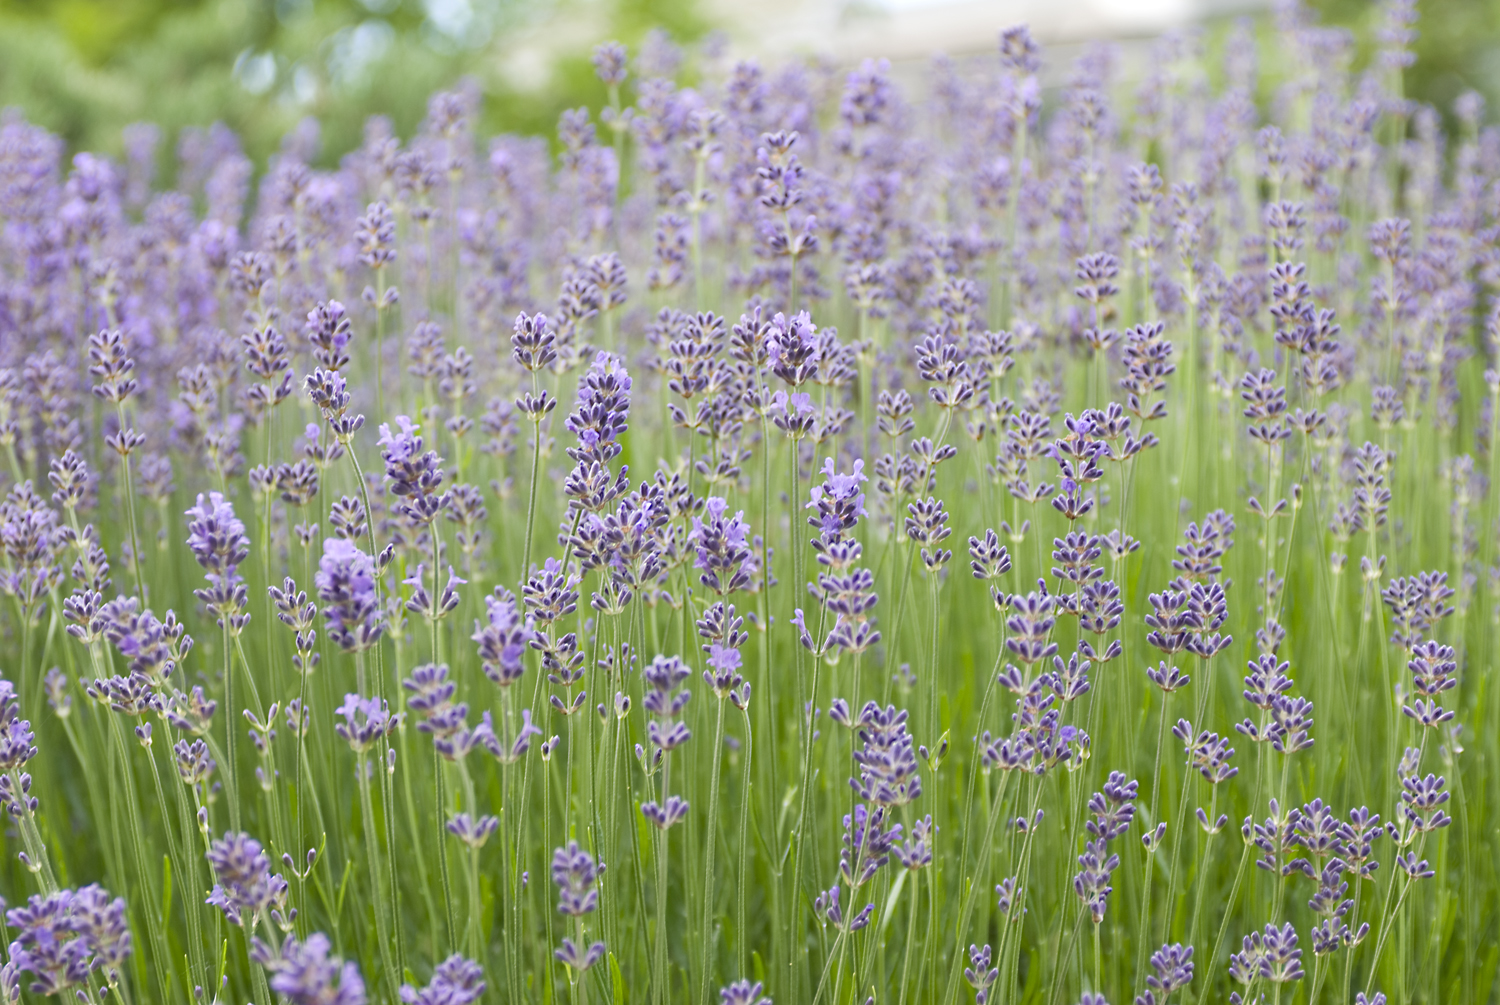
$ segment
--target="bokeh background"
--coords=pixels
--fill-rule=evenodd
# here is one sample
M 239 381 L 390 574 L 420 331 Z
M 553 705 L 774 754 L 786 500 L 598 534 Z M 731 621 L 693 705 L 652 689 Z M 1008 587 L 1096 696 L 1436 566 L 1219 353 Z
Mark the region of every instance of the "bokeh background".
M 638 53 L 668 40 L 682 52 L 679 79 L 686 83 L 744 56 L 817 60 L 834 69 L 868 56 L 890 56 L 899 75 L 916 76 L 938 52 L 960 60 L 990 54 L 999 27 L 1025 21 L 1049 48 L 1049 64 L 1066 68 L 1069 47 L 1102 38 L 1119 41 L 1125 70 L 1145 59 L 1145 41 L 1167 31 L 1198 31 L 1203 46 L 1221 46 L 1233 21 L 1246 16 L 1267 27 L 1275 16 L 1275 3 L 1249 0 L 734 0 L 0 0 L 0 107 L 12 107 L 64 137 L 71 148 L 120 153 L 127 123 L 150 120 L 162 129 L 164 158 L 180 143 L 199 141 L 216 122 L 233 129 L 256 164 L 293 134 L 316 149 L 315 163 L 329 165 L 358 144 L 367 115 L 386 114 L 404 135 L 422 118 L 428 94 L 467 78 L 483 92 L 484 131 L 548 134 L 563 108 L 603 104 L 604 94 L 587 61 L 593 44 L 616 37 Z M 1485 94 L 1491 118 L 1500 106 L 1500 0 L 1422 0 L 1417 65 L 1407 73 L 1407 94 L 1450 115 L 1452 100 L 1468 88 Z M 1347 28 L 1356 40 L 1356 66 L 1371 58 L 1378 8 L 1367 0 L 1311 0 L 1323 23 Z

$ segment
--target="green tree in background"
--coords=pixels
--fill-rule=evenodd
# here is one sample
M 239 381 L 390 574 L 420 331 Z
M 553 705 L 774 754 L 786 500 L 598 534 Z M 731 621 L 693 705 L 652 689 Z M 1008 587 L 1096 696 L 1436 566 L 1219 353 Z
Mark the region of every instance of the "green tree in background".
M 1419 0 L 1418 38 L 1412 47 L 1417 63 L 1405 72 L 1406 96 L 1435 107 L 1453 124 L 1452 105 L 1457 96 L 1472 89 L 1486 97 L 1488 121 L 1495 121 L 1500 111 L 1500 0 Z M 1306 0 L 1323 22 L 1352 28 L 1359 47 L 1357 66 L 1367 65 L 1375 50 L 1375 34 L 1383 18 L 1381 5 L 1366 0 Z
M 322 159 L 328 163 L 359 143 L 365 119 L 374 113 L 389 116 L 402 134 L 411 131 L 424 114 L 428 95 L 468 75 L 477 80 L 485 93 L 488 124 L 494 131 L 549 132 L 562 108 L 603 102 L 603 90 L 588 65 L 591 46 L 610 36 L 637 43 L 651 27 L 661 27 L 680 43 L 700 36 L 707 26 L 689 0 L 622 0 L 616 3 L 542 0 L 0 0 L 0 106 L 10 106 L 62 136 L 71 148 L 119 152 L 122 126 L 141 119 L 156 122 L 170 140 L 183 128 L 221 121 L 239 134 L 250 157 L 259 163 L 303 117 L 314 116 L 322 126 Z M 573 50 L 544 52 L 543 79 L 518 85 L 509 69 L 509 39 L 539 26 L 564 20 L 585 29 Z

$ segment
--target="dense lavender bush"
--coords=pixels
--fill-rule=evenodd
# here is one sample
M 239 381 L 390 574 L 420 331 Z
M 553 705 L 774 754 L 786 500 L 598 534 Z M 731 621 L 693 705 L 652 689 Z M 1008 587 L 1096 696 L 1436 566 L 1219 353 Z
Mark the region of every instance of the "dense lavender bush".
M 180 189 L 143 195 L 126 166 L 78 153 L 11 112 L 0 126 L 0 419 L 4 612 L 0 728 L 5 960 L 0 1001 L 386 1003 L 552 1002 L 896 1003 L 1476 1002 L 1493 999 L 1500 690 L 1488 681 L 1500 615 L 1500 309 L 1500 137 L 1466 96 L 1455 137 L 1401 95 L 1416 12 L 1392 2 L 1369 70 L 1352 74 L 1353 40 L 1282 4 L 1268 53 L 1237 27 L 1214 68 L 1192 34 L 1163 40 L 1140 87 L 1125 94 L 1108 47 L 1088 49 L 1053 95 L 1039 85 L 1043 56 L 1024 27 L 1003 33 L 997 62 L 936 65 L 928 99 L 901 94 L 880 62 L 848 72 L 746 63 L 682 89 L 669 45 L 597 50 L 610 107 L 565 114 L 555 163 L 540 140 L 475 137 L 476 92 L 436 94 L 421 133 L 402 143 L 380 119 L 336 172 L 310 169 L 291 144 L 265 168 L 247 217 L 253 169 L 226 135 L 179 167 Z

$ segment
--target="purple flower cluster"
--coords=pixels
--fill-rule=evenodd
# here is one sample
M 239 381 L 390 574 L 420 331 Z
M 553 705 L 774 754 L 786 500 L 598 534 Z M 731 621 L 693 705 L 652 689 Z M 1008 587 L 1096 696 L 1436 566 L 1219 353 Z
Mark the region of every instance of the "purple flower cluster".
M 551 866 L 553 882 L 559 887 L 558 911 L 565 916 L 575 919 L 579 927 L 579 941 L 565 937 L 553 956 L 579 975 L 603 959 L 606 946 L 599 941 L 582 948 L 582 918 L 598 909 L 598 892 L 595 885 L 603 866 L 596 867 L 593 857 L 581 848 L 575 840 L 555 850 Z
M 20 971 L 33 974 L 28 990 L 35 995 L 52 996 L 87 983 L 91 974 L 99 970 L 110 987 L 117 986 L 119 968 L 132 951 L 131 935 L 125 915 L 127 906 L 122 898 L 113 898 L 96 883 L 76 890 L 63 889 L 51 894 L 31 896 L 25 906 L 7 910 L 4 921 L 16 934 L 8 949 L 11 988 L 18 988 Z M 18 1001 L 18 994 L 7 1000 Z
M 821 600 L 824 610 L 835 618 L 823 641 L 815 640 L 803 622 L 800 608 L 797 613 L 802 645 L 817 654 L 842 650 L 858 655 L 878 644 L 881 636 L 872 612 L 878 601 L 873 571 L 858 564 L 863 556 L 863 546 L 854 533 L 860 519 L 866 516 L 865 495 L 860 486 L 867 480 L 862 459 L 856 459 L 847 474 L 840 472 L 832 458 L 824 458 L 822 483 L 812 487 L 806 508 L 815 512 L 806 520 L 819 531 L 810 544 L 822 569 L 808 591 Z M 946 515 L 941 513 L 941 505 L 930 499 L 926 503 L 937 508 L 921 526 L 933 525 L 932 543 L 947 536 Z M 911 528 L 914 518 L 907 520 Z
M 525 669 L 524 657 L 528 648 L 537 635 L 534 615 L 528 615 L 524 621 L 517 610 L 515 597 L 502 587 L 497 587 L 492 595 L 485 597 L 486 617 L 483 622 L 476 620 L 472 640 L 476 642 L 484 673 L 493 683 L 503 688 L 508 687 L 519 681 Z
M 1087 803 L 1091 818 L 1085 825 L 1090 837 L 1078 862 L 1081 868 L 1073 880 L 1074 890 L 1090 911 L 1095 925 L 1102 923 L 1113 887 L 1109 885 L 1112 873 L 1120 864 L 1119 855 L 1109 852 L 1109 843 L 1126 832 L 1134 818 L 1138 785 L 1134 780 L 1127 781 L 1123 773 L 1115 771 L 1110 773 L 1101 791 L 1093 794 Z
M 386 701 L 377 697 L 366 698 L 354 693 L 345 694 L 344 703 L 335 710 L 344 721 L 334 725 L 335 733 L 348 744 L 356 754 L 362 754 L 395 731 L 403 717 L 403 713 L 392 714 Z
M 403 985 L 400 991 L 400 1000 L 407 1005 L 470 1005 L 481 997 L 486 989 L 482 968 L 472 961 L 456 954 L 449 957 L 435 968 L 431 981 L 424 987 L 419 989 L 409 984 Z
M 195 596 L 219 615 L 221 624 L 237 635 L 249 621 L 249 615 L 240 613 L 247 599 L 246 588 L 237 568 L 249 555 L 249 543 L 244 524 L 235 515 L 232 505 L 218 492 L 211 492 L 206 500 L 200 493 L 195 507 L 186 513 L 190 517 L 188 547 L 204 570 L 209 583 L 208 588 L 195 591 Z
M 206 855 L 217 881 L 206 903 L 220 909 L 232 924 L 243 925 L 252 933 L 264 913 L 271 912 L 286 917 L 288 885 L 281 875 L 272 873 L 270 859 L 260 843 L 245 833 L 228 833 L 213 842 Z
M 357 652 L 365 650 L 376 643 L 383 631 L 383 618 L 377 593 L 376 561 L 363 552 L 351 541 L 342 537 L 325 538 L 323 553 L 315 580 L 330 638 L 346 650 Z
M 11 682 L 0 678 L 0 794 L 10 815 L 16 819 L 37 809 L 38 798 L 30 793 L 32 776 L 21 770 L 37 753 L 34 734 L 29 721 L 20 718 L 20 700 Z
M 406 415 L 397 415 L 397 431 L 393 433 L 389 424 L 381 424 L 379 444 L 391 493 L 401 500 L 396 510 L 415 524 L 429 524 L 447 508 L 451 494 L 440 490 L 445 476 L 436 451 L 424 450 L 424 441 L 416 425 Z
M 303 940 L 288 936 L 275 955 L 258 946 L 257 958 L 270 974 L 269 987 L 292 1005 L 366 1005 L 368 1000 L 364 981 L 356 964 L 331 956 L 332 943 L 323 933 L 314 933 Z

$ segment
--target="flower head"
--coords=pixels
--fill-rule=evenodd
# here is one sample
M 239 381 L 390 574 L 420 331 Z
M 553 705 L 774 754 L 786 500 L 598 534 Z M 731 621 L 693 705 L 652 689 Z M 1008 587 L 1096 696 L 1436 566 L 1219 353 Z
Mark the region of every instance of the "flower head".
M 495 593 L 485 598 L 486 618 L 483 622 L 477 620 L 471 639 L 477 643 L 484 673 L 494 683 L 503 687 L 517 682 L 524 671 L 524 657 L 531 641 L 537 635 L 533 618 L 529 615 L 523 620 L 517 609 L 514 595 L 497 587 Z
M 359 753 L 366 751 L 380 739 L 390 734 L 399 725 L 401 714 L 392 715 L 386 702 L 378 697 L 365 698 L 355 693 L 348 693 L 343 704 L 335 711 L 345 720 L 334 726 L 336 734 L 349 743 L 352 749 Z
M 559 912 L 571 918 L 594 912 L 598 905 L 598 893 L 595 886 L 598 871 L 592 856 L 581 848 L 575 840 L 555 850 L 551 868 L 553 881 L 559 888 Z
M 358 548 L 353 542 L 341 537 L 330 537 L 324 539 L 324 552 L 314 578 L 330 638 L 346 650 L 361 651 L 372 646 L 382 633 L 382 619 L 377 596 L 374 560 Z
M 271 971 L 270 988 L 292 1005 L 366 1005 L 367 997 L 364 983 L 356 964 L 330 956 L 331 943 L 323 933 L 314 933 L 302 942 L 289 936 L 283 945 L 278 958 L 268 964 L 267 969 Z
M 17 933 L 9 948 L 10 963 L 15 969 L 8 979 L 16 981 L 16 973 L 24 971 L 34 974 L 29 989 L 35 994 L 52 996 L 84 983 L 94 967 L 94 949 L 89 938 L 75 927 L 75 893 L 65 889 L 49 895 L 33 895 L 24 906 L 6 911 L 6 923 Z M 128 931 L 125 936 L 128 952 Z
M 245 833 L 226 832 L 223 837 L 212 842 L 206 856 L 218 881 L 206 902 L 222 910 L 232 924 L 254 924 L 257 916 L 285 898 L 287 885 L 280 875 L 272 874 L 270 859 L 260 843 Z
M 486 989 L 482 967 L 458 954 L 454 954 L 438 965 L 429 984 L 425 988 L 418 989 L 409 984 L 403 985 L 400 991 L 400 1000 L 408 1005 L 467 1005 L 478 1000 Z

